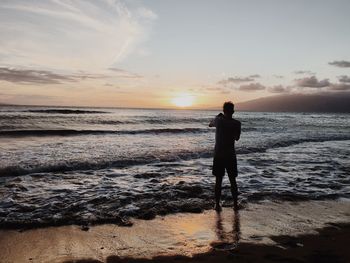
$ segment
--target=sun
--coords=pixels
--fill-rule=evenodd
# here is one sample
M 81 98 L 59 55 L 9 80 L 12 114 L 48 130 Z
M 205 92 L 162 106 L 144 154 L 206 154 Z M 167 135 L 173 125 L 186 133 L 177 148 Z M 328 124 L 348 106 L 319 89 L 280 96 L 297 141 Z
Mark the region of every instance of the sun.
M 194 96 L 191 95 L 186 93 L 185 93 L 178 95 L 179 96 L 173 98 L 171 101 L 175 106 L 180 107 L 188 107 L 193 105 L 194 100 Z

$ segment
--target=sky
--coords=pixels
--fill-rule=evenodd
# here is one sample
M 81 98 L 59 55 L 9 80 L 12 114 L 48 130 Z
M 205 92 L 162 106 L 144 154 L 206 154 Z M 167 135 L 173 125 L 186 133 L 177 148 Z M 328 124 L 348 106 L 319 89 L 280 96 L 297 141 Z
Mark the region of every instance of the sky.
M 0 0 L 0 102 L 31 105 L 68 105 L 75 106 L 172 108 L 176 107 L 211 108 L 221 105 L 223 101 L 231 100 L 235 103 L 263 97 L 284 94 L 350 91 L 350 0 L 240 0 L 171 0 L 124 1 L 112 0 Z

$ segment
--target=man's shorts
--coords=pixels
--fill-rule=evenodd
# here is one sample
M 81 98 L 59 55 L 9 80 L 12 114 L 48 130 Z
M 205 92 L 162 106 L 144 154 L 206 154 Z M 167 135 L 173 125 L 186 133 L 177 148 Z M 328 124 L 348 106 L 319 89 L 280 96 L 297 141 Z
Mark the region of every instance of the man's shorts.
M 238 174 L 237 169 L 237 162 L 236 155 L 232 155 L 234 156 L 224 157 L 214 157 L 212 173 L 213 175 L 223 177 L 225 174 L 225 168 L 227 172 L 229 177 L 234 176 L 232 177 L 237 177 Z

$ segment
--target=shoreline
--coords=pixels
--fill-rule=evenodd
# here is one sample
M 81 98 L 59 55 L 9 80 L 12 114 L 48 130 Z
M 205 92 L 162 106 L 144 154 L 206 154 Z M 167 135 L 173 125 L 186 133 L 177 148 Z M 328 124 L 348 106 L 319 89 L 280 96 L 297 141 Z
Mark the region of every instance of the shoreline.
M 207 263 L 212 262 L 230 263 L 235 262 L 241 263 L 254 262 L 293 262 L 297 263 L 306 262 L 322 263 L 335 262 L 344 263 L 349 262 L 350 256 L 350 252 L 346 246 L 350 232 L 350 224 L 331 224 L 331 225 L 317 230 L 318 234 L 308 234 L 298 236 L 293 238 L 284 236 L 279 237 L 275 237 L 277 242 L 278 238 L 283 245 L 269 245 L 249 243 L 243 243 L 238 247 L 231 251 L 225 250 L 217 250 L 213 249 L 207 252 L 196 254 L 191 256 L 175 255 L 170 255 L 158 256 L 151 258 L 144 258 L 122 257 L 116 255 L 108 256 L 104 262 L 96 259 L 90 258 L 66 260 L 62 263 L 133 263 L 137 262 L 142 263 L 148 263 L 152 262 L 165 263 L 171 262 L 178 263 L 201 262 Z
M 199 214 L 183 213 L 160 216 L 148 221 L 135 219 L 132 227 L 122 227 L 110 224 L 92 226 L 86 229 L 74 225 L 42 228 L 26 230 L 0 230 L 0 262 L 133 262 L 141 260 L 147 262 L 152 259 L 162 262 L 175 260 L 177 262 L 216 260 L 225 261 L 234 257 L 245 262 L 259 258 L 261 262 L 272 260 L 279 257 L 288 257 L 296 260 L 288 262 L 303 262 L 297 257 L 306 258 L 313 255 L 318 258 L 318 249 L 322 255 L 329 252 L 330 256 L 342 259 L 350 256 L 346 248 L 346 238 L 350 233 L 350 201 L 346 200 L 333 201 L 279 202 L 264 201 L 259 203 L 251 203 L 237 213 L 227 207 L 219 214 L 212 210 L 207 210 Z M 322 252 L 321 246 L 327 250 Z

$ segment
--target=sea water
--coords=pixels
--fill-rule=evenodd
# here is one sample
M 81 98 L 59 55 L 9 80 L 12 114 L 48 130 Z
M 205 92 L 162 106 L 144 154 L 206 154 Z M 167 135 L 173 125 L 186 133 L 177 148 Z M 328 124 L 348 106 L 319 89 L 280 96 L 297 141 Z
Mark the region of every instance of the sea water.
M 215 140 L 215 128 L 209 128 L 208 123 L 219 111 L 91 108 L 0 106 L 0 227 L 10 227 L 112 222 L 123 223 L 125 218 L 152 218 L 156 215 L 178 212 L 198 212 L 212 207 L 214 178 L 211 173 L 212 157 Z M 289 200 L 293 201 L 323 199 L 350 198 L 350 114 L 289 113 L 235 112 L 234 117 L 242 122 L 241 138 L 236 144 L 239 174 L 237 179 L 242 203 L 263 200 Z M 223 198 L 224 205 L 231 205 L 232 199 L 230 195 L 228 178 L 224 177 Z

